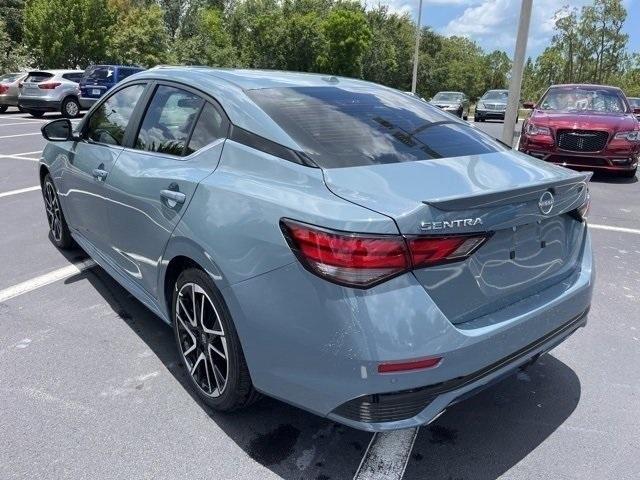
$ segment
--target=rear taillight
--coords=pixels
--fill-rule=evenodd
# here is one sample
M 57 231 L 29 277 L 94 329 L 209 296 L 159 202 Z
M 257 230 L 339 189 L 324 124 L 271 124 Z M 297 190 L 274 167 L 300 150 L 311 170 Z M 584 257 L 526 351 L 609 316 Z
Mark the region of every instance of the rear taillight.
M 579 221 L 585 221 L 587 220 L 590 208 L 591 197 L 588 189 L 583 203 L 577 208 L 572 212 Z
M 9 88 L 7 85 L 0 84 L 0 94 L 3 94 L 7 92 Z
M 315 274 L 335 283 L 360 288 L 366 288 L 410 270 L 465 259 L 486 241 L 486 235 L 462 236 L 422 236 L 404 237 L 400 235 L 380 235 L 342 232 L 310 225 L 287 219 L 282 219 L 281 224 L 283 232 L 291 248 L 305 267 Z
M 62 84 L 59 82 L 45 82 L 47 83 L 42 83 L 38 84 L 38 88 L 40 89 L 47 90 L 52 90 L 56 88 Z

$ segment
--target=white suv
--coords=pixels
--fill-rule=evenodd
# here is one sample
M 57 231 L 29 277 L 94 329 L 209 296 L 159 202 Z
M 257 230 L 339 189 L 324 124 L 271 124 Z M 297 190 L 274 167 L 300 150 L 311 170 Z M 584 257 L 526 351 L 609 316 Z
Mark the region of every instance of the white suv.
M 18 106 L 35 117 L 42 117 L 45 112 L 59 111 L 65 118 L 73 118 L 79 115 L 81 107 L 79 101 L 79 87 L 78 83 L 82 77 L 84 72 L 80 70 L 40 70 L 29 72 L 28 76 L 20 85 L 20 93 L 18 99 Z

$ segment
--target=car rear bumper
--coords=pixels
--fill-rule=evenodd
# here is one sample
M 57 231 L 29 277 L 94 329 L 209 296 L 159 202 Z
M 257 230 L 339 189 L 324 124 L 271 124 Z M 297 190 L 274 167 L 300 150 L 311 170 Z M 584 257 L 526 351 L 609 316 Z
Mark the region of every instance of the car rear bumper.
M 18 100 L 18 106 L 26 110 L 43 111 L 59 111 L 61 107 L 61 102 L 58 100 L 47 99 L 29 98 L 20 97 Z
M 92 107 L 99 99 L 100 98 L 83 97 L 79 97 L 79 102 L 82 108 L 84 109 L 88 109 Z
M 455 403 L 524 366 L 562 341 L 586 322 L 586 313 L 590 305 L 594 278 L 590 238 L 587 232 L 584 237 L 579 263 L 572 274 L 555 285 L 492 313 L 455 326 L 443 314 L 413 274 L 406 274 L 367 290 L 354 290 L 331 284 L 310 274 L 296 262 L 268 273 L 223 289 L 223 293 L 235 322 L 255 387 L 266 394 L 356 428 L 371 431 L 382 431 L 413 427 L 429 423 L 449 405 Z M 442 362 L 435 368 L 394 374 L 379 374 L 377 368 L 380 363 L 423 358 L 441 356 Z
M 12 106 L 17 107 L 18 105 L 18 100 L 17 96 L 9 95 L 0 95 L 0 106 Z

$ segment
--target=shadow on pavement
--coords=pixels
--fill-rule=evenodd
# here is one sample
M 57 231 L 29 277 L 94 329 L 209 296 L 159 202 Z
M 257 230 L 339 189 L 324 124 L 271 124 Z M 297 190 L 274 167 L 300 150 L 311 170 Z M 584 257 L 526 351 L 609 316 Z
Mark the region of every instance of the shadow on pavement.
M 596 171 L 592 177 L 591 182 L 597 183 L 616 184 L 632 184 L 638 182 L 637 176 L 631 177 L 624 177 L 612 172 Z
M 356 471 L 366 448 L 371 438 L 371 434 L 346 427 L 275 400 L 265 397 L 252 406 L 242 411 L 224 414 L 212 410 L 204 404 L 192 393 L 179 361 L 172 329 L 148 310 L 98 266 L 67 279 L 64 283 L 71 284 L 86 278 L 120 317 L 149 347 L 182 386 L 219 427 L 254 460 L 285 479 L 296 480 L 300 479 L 323 480 L 351 479 Z
M 538 363 L 469 399 L 452 407 L 434 423 L 421 429 L 415 443 L 412 455 L 404 477 L 405 480 L 430 479 L 463 479 L 486 480 L 498 478 L 523 459 L 565 422 L 575 409 L 580 399 L 581 390 L 580 381 L 572 369 L 551 355 L 544 355 Z
M 405 480 L 424 479 L 493 479 L 500 476 L 523 459 L 559 427 L 571 415 L 579 401 L 581 389 L 579 379 L 569 367 L 550 355 L 545 355 L 537 364 L 461 403 L 453 406 L 433 424 L 420 430 L 405 476 Z M 309 479 L 316 480 L 352 479 L 372 434 L 345 427 L 270 398 L 265 398 L 243 411 L 225 414 L 213 411 L 192 394 L 185 375 L 179 363 L 172 330 L 127 292 L 98 266 L 65 280 L 68 285 L 86 278 L 119 316 L 150 348 L 182 386 L 218 426 L 255 461 L 287 480 Z

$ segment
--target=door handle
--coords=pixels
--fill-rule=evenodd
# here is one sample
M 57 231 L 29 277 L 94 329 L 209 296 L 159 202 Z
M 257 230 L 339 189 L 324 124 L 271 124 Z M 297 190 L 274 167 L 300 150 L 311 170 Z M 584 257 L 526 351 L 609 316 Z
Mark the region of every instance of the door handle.
M 185 202 L 186 198 L 185 194 L 181 192 L 172 190 L 165 190 L 160 190 L 160 195 L 167 200 L 181 204 Z
M 92 173 L 95 178 L 99 181 L 103 181 L 107 178 L 108 174 L 108 172 L 107 171 L 100 168 L 95 168 Z

